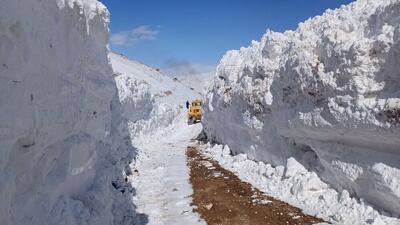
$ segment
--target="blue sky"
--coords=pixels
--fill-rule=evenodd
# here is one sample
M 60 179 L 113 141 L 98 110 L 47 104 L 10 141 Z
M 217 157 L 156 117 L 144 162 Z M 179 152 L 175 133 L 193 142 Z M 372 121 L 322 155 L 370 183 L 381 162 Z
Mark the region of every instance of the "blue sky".
M 154 67 L 165 68 L 179 64 L 216 65 L 227 50 L 248 46 L 252 40 L 259 40 L 266 30 L 283 31 L 290 29 L 296 29 L 298 23 L 314 16 L 322 14 L 328 8 L 334 9 L 341 5 L 349 3 L 353 0 L 100 0 L 107 6 L 111 14 L 111 37 L 110 45 L 112 50 L 120 53 Z

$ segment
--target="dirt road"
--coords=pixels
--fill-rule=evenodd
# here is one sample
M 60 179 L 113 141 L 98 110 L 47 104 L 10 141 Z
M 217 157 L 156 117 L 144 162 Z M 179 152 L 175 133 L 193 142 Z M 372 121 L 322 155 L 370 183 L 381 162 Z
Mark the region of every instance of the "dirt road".
M 186 154 L 188 159 L 188 165 L 190 169 L 190 181 L 193 187 L 193 204 L 196 212 L 206 221 L 208 225 L 265 225 L 269 224 L 274 225 L 304 225 L 320 223 L 324 221 L 315 217 L 303 214 L 301 210 L 283 202 L 264 195 L 263 193 L 253 187 L 249 184 L 242 181 L 233 173 L 222 168 L 217 162 L 205 157 L 195 147 L 188 147 Z

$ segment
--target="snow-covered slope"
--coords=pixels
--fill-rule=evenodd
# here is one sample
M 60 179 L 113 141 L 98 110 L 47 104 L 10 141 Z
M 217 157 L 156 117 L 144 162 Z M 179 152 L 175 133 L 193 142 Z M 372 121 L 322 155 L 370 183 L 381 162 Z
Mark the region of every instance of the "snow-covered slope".
M 2 0 L 0 4 L 0 197 L 0 225 L 87 224 L 132 224 L 135 213 L 129 186 L 124 180 L 125 169 L 132 158 L 133 150 L 130 146 L 128 129 L 121 116 L 116 87 L 108 60 L 108 12 L 104 6 L 95 0 L 26 0 L 22 1 Z
M 283 33 L 267 32 L 260 42 L 253 41 L 250 47 L 228 52 L 223 58 L 218 68 L 213 87 L 208 94 L 204 125 L 207 136 L 217 142 L 228 144 L 233 152 L 238 153 L 243 152 L 253 159 L 265 161 L 277 166 L 286 165 L 288 157 L 292 157 L 310 170 L 317 172 L 320 177 L 338 190 L 347 189 L 351 194 L 365 199 L 376 206 L 398 216 L 400 211 L 400 37 L 400 2 L 396 0 L 360 0 L 334 11 L 329 10 L 322 16 L 318 16 L 299 25 L 297 30 Z
M 200 94 L 186 86 L 178 81 L 174 80 L 152 68 L 135 61 L 129 59 L 121 55 L 110 53 L 110 57 L 114 72 L 115 79 L 119 91 L 119 95 L 123 108 L 124 113 L 129 120 L 131 133 L 135 142 L 138 136 L 142 139 L 150 136 L 156 132 L 160 131 L 173 123 L 175 119 L 183 119 L 178 115 L 186 113 L 185 103 L 197 98 L 201 98 Z M 143 113 L 131 113 L 140 111 Z
M 186 149 L 191 139 L 196 137 L 202 129 L 200 124 L 188 126 L 185 104 L 186 100 L 199 99 L 200 95 L 183 84 L 147 66 L 117 54 L 110 53 L 115 78 L 119 92 L 119 97 L 123 107 L 123 112 L 129 120 L 129 126 L 131 134 L 132 142 L 138 150 L 138 154 L 131 166 L 134 173 L 128 178 L 137 192 L 134 201 L 138 206 L 137 211 L 145 215 L 144 224 L 153 225 L 188 225 L 205 224 L 193 210 L 190 197 L 192 190 L 189 181 L 189 171 L 186 165 Z

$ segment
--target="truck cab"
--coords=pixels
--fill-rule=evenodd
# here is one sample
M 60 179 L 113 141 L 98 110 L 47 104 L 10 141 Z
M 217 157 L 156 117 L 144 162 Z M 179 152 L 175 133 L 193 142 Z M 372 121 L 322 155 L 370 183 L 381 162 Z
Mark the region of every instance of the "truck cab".
M 202 116 L 202 101 L 198 99 L 192 101 L 190 105 L 188 113 L 188 117 L 189 123 L 193 122 L 191 123 L 201 122 Z

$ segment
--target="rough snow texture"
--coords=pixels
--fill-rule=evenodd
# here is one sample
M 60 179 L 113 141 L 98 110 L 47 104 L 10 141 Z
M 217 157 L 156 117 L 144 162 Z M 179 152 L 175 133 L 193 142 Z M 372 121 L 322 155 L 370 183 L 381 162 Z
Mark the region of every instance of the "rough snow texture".
M 293 157 L 309 170 L 313 170 L 325 181 L 340 191 L 345 190 L 399 217 L 400 207 L 400 13 L 400 2 L 396 0 L 360 0 L 334 11 L 328 10 L 323 16 L 319 16 L 300 24 L 297 30 L 283 33 L 267 32 L 260 42 L 253 41 L 250 47 L 228 52 L 223 58 L 218 68 L 213 87 L 209 91 L 204 123 L 207 136 L 217 142 L 228 144 L 235 153 L 246 152 L 251 159 L 263 160 L 276 166 L 286 165 L 288 157 Z
M 241 179 L 248 182 L 268 195 L 285 201 L 297 207 L 302 208 L 305 213 L 316 216 L 323 219 L 331 224 L 339 225 L 400 225 L 400 219 L 389 217 L 380 213 L 364 201 L 360 201 L 350 196 L 348 191 L 345 190 L 338 192 L 320 179 L 316 173 L 308 170 L 294 158 L 289 158 L 286 165 L 273 167 L 271 164 L 249 160 L 246 154 L 240 154 L 232 156 L 228 146 L 216 145 L 202 145 L 203 152 L 219 162 L 224 168 L 234 172 Z
M 26 0 L 22 1 L 2 0 L 0 4 L 0 193 L 0 225 L 85 224 L 132 224 L 135 215 L 130 186 L 124 180 L 125 168 L 133 157 L 127 125 L 122 119 L 116 88 L 108 58 L 108 12 L 104 6 L 95 0 Z
M 180 82 L 169 77 L 152 68 L 135 61 L 129 59 L 121 55 L 110 53 L 110 57 L 114 72 L 115 79 L 118 89 L 120 101 L 123 107 L 123 113 L 129 120 L 129 126 L 131 135 L 133 139 L 134 145 L 141 144 L 137 142 L 146 142 L 151 140 L 153 134 L 171 125 L 177 118 L 179 114 L 186 113 L 185 103 L 197 98 L 201 98 L 200 94 Z

